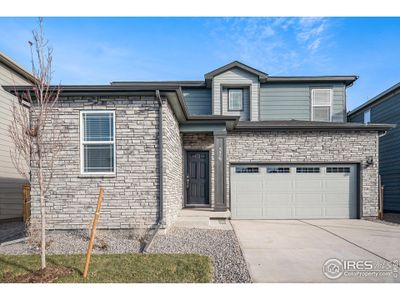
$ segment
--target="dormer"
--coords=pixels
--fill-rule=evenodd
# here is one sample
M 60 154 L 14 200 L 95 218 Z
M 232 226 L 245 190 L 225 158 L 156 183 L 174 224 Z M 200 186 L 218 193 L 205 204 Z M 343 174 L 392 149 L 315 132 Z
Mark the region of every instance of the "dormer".
M 205 77 L 206 86 L 212 90 L 212 111 L 213 115 L 219 115 L 240 116 L 240 121 L 259 121 L 259 106 L 260 84 L 261 83 L 266 81 L 268 76 L 267 74 L 237 61 L 231 63 L 206 74 Z

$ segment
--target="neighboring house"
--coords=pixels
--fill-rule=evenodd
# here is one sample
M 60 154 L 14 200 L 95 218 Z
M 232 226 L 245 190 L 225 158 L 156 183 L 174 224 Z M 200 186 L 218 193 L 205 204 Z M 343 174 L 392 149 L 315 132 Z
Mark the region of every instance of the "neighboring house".
M 384 188 L 384 210 L 387 212 L 395 212 L 400 213 L 400 157 L 399 153 L 400 141 L 400 127 L 398 126 L 391 130 L 380 138 L 379 151 L 379 172 L 381 176 L 381 181 Z M 400 83 L 398 83 L 368 101 L 357 108 L 348 113 L 349 122 L 366 123 L 364 124 L 375 123 L 383 123 L 400 124 Z
M 23 185 L 27 181 L 16 170 L 11 160 L 10 151 L 13 146 L 9 133 L 9 128 L 12 118 L 12 106 L 13 102 L 17 101 L 16 97 L 5 91 L 1 86 L 5 85 L 9 86 L 18 85 L 29 85 L 33 83 L 34 77 L 4 54 L 0 52 L 0 222 L 12 220 L 21 219 L 23 212 Z
M 55 171 L 47 205 L 49 228 L 56 229 L 86 228 L 92 218 L 100 185 L 105 191 L 99 226 L 103 228 L 121 228 L 148 227 L 160 223 L 167 227 L 174 222 L 182 208 L 191 208 L 230 212 L 232 219 L 375 218 L 378 212 L 378 137 L 392 126 L 380 124 L 361 124 L 347 123 L 346 108 L 346 90 L 358 77 L 353 76 L 280 77 L 271 76 L 237 61 L 205 74 L 205 81 L 114 82 L 109 85 L 66 85 L 62 87 L 62 96 L 53 117 L 61 120 L 61 125 L 49 125 L 49 130 L 57 131 L 63 136 L 64 146 L 55 165 Z M 32 204 L 32 217 L 39 216 L 37 184 L 33 177 Z M 17 91 L 23 91 L 27 88 L 20 86 Z

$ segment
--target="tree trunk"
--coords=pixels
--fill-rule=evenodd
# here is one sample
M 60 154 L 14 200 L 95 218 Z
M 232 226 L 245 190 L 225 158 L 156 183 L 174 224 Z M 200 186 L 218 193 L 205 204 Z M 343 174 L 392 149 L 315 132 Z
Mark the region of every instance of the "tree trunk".
M 45 230 L 46 226 L 45 215 L 45 202 L 44 197 L 43 188 L 40 188 L 40 193 L 41 213 L 41 267 L 42 269 L 46 268 L 46 241 Z M 42 172 L 40 169 L 40 179 L 38 180 L 42 181 L 41 185 L 43 184 L 43 179 Z
M 40 200 L 41 222 L 41 269 L 47 268 L 46 267 L 46 241 L 45 230 L 46 226 L 45 213 L 45 204 L 44 187 L 44 183 L 42 161 L 40 144 L 41 143 L 37 142 L 38 164 L 39 186 L 40 196 Z

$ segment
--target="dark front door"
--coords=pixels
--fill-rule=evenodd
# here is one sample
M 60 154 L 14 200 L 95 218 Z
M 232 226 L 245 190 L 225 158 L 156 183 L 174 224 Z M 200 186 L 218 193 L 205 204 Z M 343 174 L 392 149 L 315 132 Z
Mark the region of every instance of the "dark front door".
M 186 184 L 187 195 L 186 202 L 187 205 L 209 205 L 209 151 L 187 151 Z

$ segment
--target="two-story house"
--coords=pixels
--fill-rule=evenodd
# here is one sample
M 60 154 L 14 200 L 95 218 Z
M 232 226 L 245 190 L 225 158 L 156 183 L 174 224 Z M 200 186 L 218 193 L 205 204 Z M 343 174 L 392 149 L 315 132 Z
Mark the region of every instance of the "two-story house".
M 394 85 L 348 113 L 349 122 L 365 123 L 366 124 L 379 122 L 380 123 L 389 123 L 398 125 L 386 134 L 381 136 L 379 146 L 379 170 L 381 177 L 382 184 L 384 187 L 383 207 L 385 212 L 390 213 L 400 213 L 400 157 L 398 147 L 400 144 L 400 82 Z
M 85 228 L 91 219 L 100 185 L 105 188 L 100 228 L 121 228 L 148 227 L 156 224 L 171 225 L 183 208 L 224 211 L 233 219 L 365 218 L 376 218 L 378 211 L 378 136 L 389 129 L 390 125 L 347 123 L 346 108 L 346 89 L 354 83 L 357 76 L 275 77 L 236 61 L 206 74 L 202 81 L 136 82 L 113 82 L 109 85 L 89 85 L 63 86 L 61 98 L 53 116 L 55 121 L 49 129 L 60 133 L 64 141 L 62 150 L 58 157 L 47 205 L 50 228 L 76 229 Z M 32 216 L 39 216 L 37 186 L 33 178 L 32 203 Z M 16 90 L 24 91 L 27 87 L 19 86 Z
M 23 185 L 27 183 L 27 179 L 20 174 L 15 167 L 12 161 L 12 153 L 14 153 L 14 144 L 9 134 L 9 130 L 13 117 L 12 107 L 14 103 L 18 103 L 16 98 L 1 87 L 3 85 L 33 85 L 35 77 L 6 55 L 0 52 L 0 223 L 19 220 L 23 219 Z

